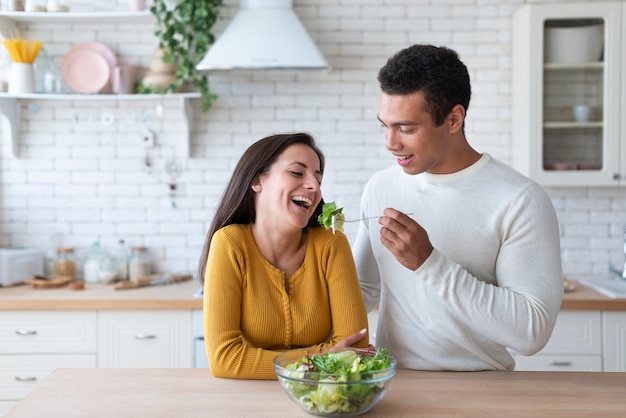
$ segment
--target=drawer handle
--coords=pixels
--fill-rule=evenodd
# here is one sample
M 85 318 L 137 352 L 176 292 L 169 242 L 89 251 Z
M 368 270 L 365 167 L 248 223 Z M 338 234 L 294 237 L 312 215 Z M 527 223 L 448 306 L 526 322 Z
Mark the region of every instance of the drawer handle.
M 157 339 L 156 335 L 150 334 L 136 334 L 134 339 L 141 340 Z
M 570 366 L 572 365 L 571 361 L 563 361 L 553 360 L 555 361 L 551 361 L 551 365 L 556 366 Z
M 37 378 L 35 377 L 15 376 L 15 380 L 22 382 L 28 382 L 37 381 Z
M 21 329 L 19 329 L 15 331 L 17 335 L 37 335 L 37 331 L 31 330 Z

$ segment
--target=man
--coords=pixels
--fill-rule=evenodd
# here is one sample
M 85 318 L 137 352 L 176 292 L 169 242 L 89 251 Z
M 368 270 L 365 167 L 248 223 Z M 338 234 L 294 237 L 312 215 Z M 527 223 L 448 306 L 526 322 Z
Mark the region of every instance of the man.
M 379 219 L 361 222 L 353 248 L 362 290 L 368 311 L 380 304 L 376 346 L 388 348 L 401 368 L 428 370 L 513 370 L 514 361 L 507 347 L 527 356 L 538 352 L 550 338 L 562 299 L 563 290 L 558 223 L 550 198 L 539 185 L 485 153 L 480 153 L 471 147 L 465 138 L 464 123 L 471 95 L 469 73 L 455 51 L 442 47 L 414 45 L 392 56 L 377 75 L 382 89 L 378 118 L 383 127 L 387 147 L 398 164 L 374 174 L 365 187 L 361 203 L 360 218 L 382 215 Z

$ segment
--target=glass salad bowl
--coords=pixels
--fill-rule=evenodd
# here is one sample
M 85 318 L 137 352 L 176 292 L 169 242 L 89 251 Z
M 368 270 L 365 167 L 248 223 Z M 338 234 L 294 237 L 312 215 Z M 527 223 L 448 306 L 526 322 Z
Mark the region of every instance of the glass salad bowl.
M 351 348 L 333 348 L 319 354 L 303 355 L 303 350 L 288 351 L 277 356 L 274 360 L 275 372 L 282 387 L 290 398 L 303 410 L 313 415 L 333 417 L 342 416 L 346 417 L 361 415 L 373 408 L 385 394 L 396 371 L 397 363 L 395 359 L 387 354 L 387 349 L 374 350 Z

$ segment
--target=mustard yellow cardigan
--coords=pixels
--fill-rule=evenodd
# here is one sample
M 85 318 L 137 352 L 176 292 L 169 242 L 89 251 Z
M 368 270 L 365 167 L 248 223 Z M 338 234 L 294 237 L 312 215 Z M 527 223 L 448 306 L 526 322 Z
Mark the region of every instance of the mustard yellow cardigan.
M 276 379 L 273 367 L 273 359 L 279 352 L 304 347 L 303 352 L 318 352 L 334 345 L 344 338 L 367 327 L 367 315 L 349 242 L 343 233 L 333 233 L 323 228 L 309 228 L 304 263 L 288 280 L 289 292 L 286 291 L 284 272 L 275 267 L 264 258 L 253 239 L 251 225 L 233 224 L 218 230 L 213 236 L 207 263 L 204 291 L 204 321 L 205 341 L 211 373 L 217 377 L 252 379 Z M 368 343 L 368 335 L 356 345 L 364 348 Z

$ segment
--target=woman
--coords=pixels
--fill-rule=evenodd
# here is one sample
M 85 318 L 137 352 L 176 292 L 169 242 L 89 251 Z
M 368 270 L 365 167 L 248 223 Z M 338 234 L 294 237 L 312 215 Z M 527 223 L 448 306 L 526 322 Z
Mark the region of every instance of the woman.
M 204 322 L 206 346 L 211 372 L 216 377 L 251 379 L 276 379 L 272 359 L 282 351 L 303 348 L 303 352 L 319 352 L 333 346 L 368 346 L 367 316 L 349 243 L 345 235 L 325 230 L 316 222 L 323 202 L 320 188 L 324 167 L 324 157 L 311 136 L 303 133 L 270 136 L 255 143 L 246 150 L 236 167 L 219 205 L 206 239 L 200 262 L 200 277 L 204 277 Z

